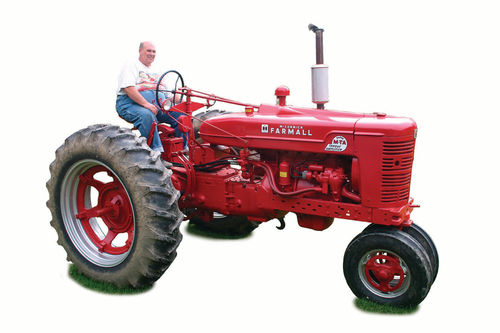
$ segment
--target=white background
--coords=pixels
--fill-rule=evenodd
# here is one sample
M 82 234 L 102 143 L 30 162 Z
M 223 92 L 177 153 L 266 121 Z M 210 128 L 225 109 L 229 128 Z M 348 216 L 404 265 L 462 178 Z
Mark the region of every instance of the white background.
M 491 331 L 498 330 L 498 231 L 498 124 L 500 80 L 499 13 L 494 1 L 224 1 L 47 1 L 2 2 L 0 13 L 1 50 L 2 189 L 1 193 L 2 227 L 0 246 L 1 331 L 145 332 L 162 330 L 172 332 L 271 332 L 388 331 L 420 332 L 431 329 Z M 346 245 L 366 224 L 337 219 L 327 231 L 316 232 L 298 227 L 293 216 L 287 216 L 288 227 L 282 232 L 275 230 L 276 221 L 260 226 L 251 237 L 241 240 L 210 240 L 185 233 L 175 262 L 150 292 L 133 296 L 108 296 L 84 289 L 68 277 L 64 250 L 56 244 L 56 232 L 49 226 L 50 214 L 45 205 L 48 195 L 45 186 L 55 149 L 73 132 L 94 123 L 113 123 L 128 126 L 116 116 L 114 105 L 117 74 L 123 62 L 137 54 L 139 40 L 154 40 L 158 53 L 156 63 L 164 69 L 178 69 L 192 88 L 255 104 L 274 102 L 274 89 L 283 83 L 291 87 L 290 105 L 311 106 L 310 67 L 315 62 L 313 33 L 306 29 L 309 22 L 324 28 L 325 61 L 330 67 L 330 108 L 363 112 L 381 112 L 415 118 L 419 126 L 411 194 L 422 207 L 414 212 L 413 219 L 428 231 L 439 249 L 441 264 L 439 275 L 429 294 L 414 315 L 393 316 L 366 313 L 357 309 L 342 272 L 342 259 Z

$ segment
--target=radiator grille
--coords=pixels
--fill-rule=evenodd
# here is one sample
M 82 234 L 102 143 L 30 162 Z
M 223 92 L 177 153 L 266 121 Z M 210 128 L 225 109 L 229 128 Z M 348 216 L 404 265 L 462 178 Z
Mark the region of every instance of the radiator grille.
M 395 202 L 409 199 L 411 175 L 413 161 L 415 140 L 408 140 L 410 141 L 383 142 L 382 159 L 382 180 L 381 201 L 385 203 Z

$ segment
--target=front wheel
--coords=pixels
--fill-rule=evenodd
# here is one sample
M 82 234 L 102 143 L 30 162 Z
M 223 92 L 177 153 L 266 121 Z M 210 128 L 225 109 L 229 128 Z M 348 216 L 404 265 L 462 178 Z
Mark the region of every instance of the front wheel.
M 47 184 L 49 195 L 47 205 L 52 214 L 51 224 L 57 232 L 59 244 L 65 249 L 69 261 L 73 262 L 79 271 L 93 279 L 111 283 L 119 287 L 142 287 L 151 284 L 159 278 L 176 257 L 176 250 L 182 238 L 178 228 L 183 217 L 176 204 L 179 194 L 170 181 L 171 171 L 165 167 L 158 154 L 150 150 L 143 138 L 137 138 L 130 130 L 108 125 L 94 125 L 77 132 L 68 138 L 56 152 L 56 159 L 50 166 L 51 177 Z
M 412 223 L 410 226 L 402 228 L 402 231 L 414 238 L 422 247 L 424 251 L 428 256 L 431 264 L 432 282 L 433 284 L 435 280 L 439 269 L 439 257 L 437 249 L 434 243 L 431 238 L 424 229 L 419 226 L 415 223 Z M 369 233 L 378 230 L 383 232 L 390 229 L 395 229 L 395 227 L 375 224 L 371 224 L 363 230 L 363 233 Z
M 431 266 L 428 257 L 416 240 L 400 230 L 394 229 L 382 230 L 361 233 L 348 245 L 344 257 L 344 275 L 349 286 L 355 295 L 360 298 L 365 298 L 381 304 L 409 307 L 418 305 L 426 296 L 432 283 Z

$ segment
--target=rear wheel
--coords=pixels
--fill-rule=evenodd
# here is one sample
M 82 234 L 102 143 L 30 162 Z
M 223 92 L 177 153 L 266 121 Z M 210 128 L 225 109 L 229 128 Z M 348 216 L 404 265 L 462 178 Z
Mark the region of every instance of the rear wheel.
M 397 306 L 416 306 L 426 297 L 432 282 L 430 261 L 417 241 L 402 231 L 394 229 L 382 230 L 358 234 L 347 247 L 344 257 L 344 275 L 349 286 L 355 295 L 360 298 L 365 298 L 379 303 Z
M 50 166 L 51 177 L 47 184 L 49 195 L 48 206 L 52 214 L 51 224 L 58 233 L 58 242 L 66 251 L 68 260 L 74 263 L 78 270 L 93 279 L 112 283 L 120 287 L 128 286 L 139 287 L 151 284 L 159 278 L 176 257 L 176 250 L 182 238 L 178 228 L 183 217 L 177 206 L 178 192 L 172 185 L 170 179 L 171 171 L 165 168 L 157 153 L 151 151 L 143 138 L 137 138 L 130 130 L 108 125 L 94 125 L 72 134 L 56 152 L 56 159 Z

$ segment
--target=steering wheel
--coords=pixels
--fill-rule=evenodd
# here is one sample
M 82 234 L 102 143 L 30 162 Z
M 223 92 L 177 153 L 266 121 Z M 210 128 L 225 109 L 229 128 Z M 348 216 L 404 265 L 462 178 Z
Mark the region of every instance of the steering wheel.
M 180 100 L 176 104 L 176 97 L 178 88 L 184 87 L 184 81 L 182 75 L 178 72 L 174 70 L 169 70 L 160 76 L 156 86 L 156 100 L 159 102 L 160 101 L 159 96 L 160 92 L 166 93 L 167 92 L 172 94 L 170 107 L 181 103 L 183 99 L 184 95 L 180 94 L 181 96 Z M 169 89 L 173 86 L 173 90 Z M 164 105 L 161 105 L 162 110 Z M 178 85 L 180 80 L 180 86 Z

